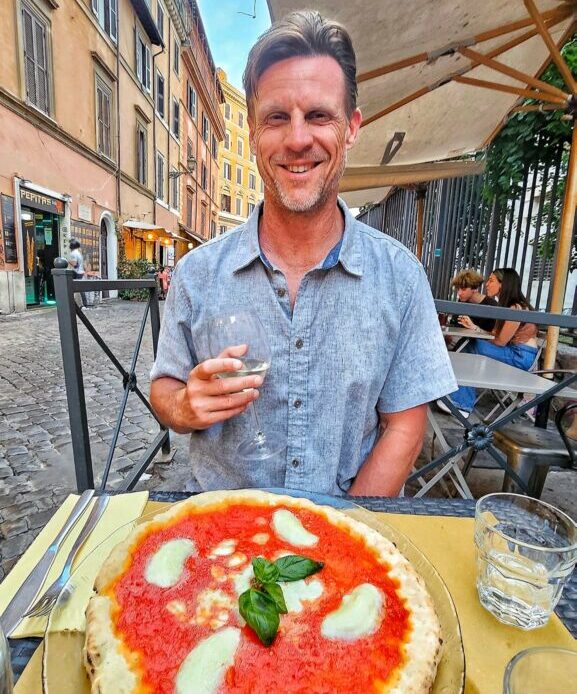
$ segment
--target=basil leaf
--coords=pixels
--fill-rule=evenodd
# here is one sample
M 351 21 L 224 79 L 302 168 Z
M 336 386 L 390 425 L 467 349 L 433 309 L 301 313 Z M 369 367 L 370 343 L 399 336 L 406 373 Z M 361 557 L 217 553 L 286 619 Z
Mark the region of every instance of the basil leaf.
M 251 587 L 250 589 L 241 594 L 239 598 L 239 610 L 241 615 L 247 623 L 255 632 L 262 643 L 266 646 L 270 646 L 273 642 L 276 636 L 280 622 L 279 614 L 275 602 L 266 594 Z
M 262 557 L 257 557 L 252 560 L 252 562 L 255 578 L 262 584 L 277 582 L 279 575 L 279 569 L 275 565 L 275 564 Z
M 323 568 L 324 564 L 302 556 L 294 555 L 289 555 L 277 559 L 274 563 L 279 571 L 278 582 L 290 582 L 302 579 L 319 571 Z
M 269 583 L 263 585 L 263 591 L 265 592 L 272 598 L 276 605 L 278 612 L 282 614 L 287 614 L 288 612 L 285 601 L 282 589 L 277 583 Z

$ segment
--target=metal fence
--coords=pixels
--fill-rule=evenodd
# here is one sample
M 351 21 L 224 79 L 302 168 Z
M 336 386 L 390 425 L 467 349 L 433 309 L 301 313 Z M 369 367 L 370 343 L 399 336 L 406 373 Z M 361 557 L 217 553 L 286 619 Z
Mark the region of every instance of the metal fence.
M 505 203 L 489 202 L 484 193 L 484 175 L 478 175 L 431 182 L 426 188 L 422 261 L 430 281 L 434 296 L 440 300 L 452 297 L 450 280 L 460 269 L 473 268 L 487 275 L 496 267 L 513 267 L 519 272 L 524 290 L 531 303 L 540 310 L 550 310 L 549 290 L 552 268 L 555 262 L 555 242 L 563 196 L 566 161 L 562 147 L 552 160 L 526 167 L 515 197 Z M 414 251 L 416 246 L 416 193 L 413 189 L 397 188 L 382 202 L 359 215 L 360 220 L 392 236 Z M 574 313 L 577 280 L 572 272 L 567 285 L 565 311 Z

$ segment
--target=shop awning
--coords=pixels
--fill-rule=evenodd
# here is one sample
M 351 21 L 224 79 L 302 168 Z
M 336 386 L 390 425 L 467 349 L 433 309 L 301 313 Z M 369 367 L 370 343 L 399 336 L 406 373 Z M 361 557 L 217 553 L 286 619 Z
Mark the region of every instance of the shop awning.
M 205 243 L 207 239 L 206 239 L 192 231 L 189 227 L 179 222 L 179 227 L 181 231 L 187 235 L 193 240 L 195 240 L 200 243 Z M 185 239 L 188 241 L 189 239 Z
M 154 224 L 138 220 L 129 220 L 124 222 L 122 226 L 132 229 L 139 229 L 149 231 L 153 231 L 166 232 L 165 228 L 161 226 Z

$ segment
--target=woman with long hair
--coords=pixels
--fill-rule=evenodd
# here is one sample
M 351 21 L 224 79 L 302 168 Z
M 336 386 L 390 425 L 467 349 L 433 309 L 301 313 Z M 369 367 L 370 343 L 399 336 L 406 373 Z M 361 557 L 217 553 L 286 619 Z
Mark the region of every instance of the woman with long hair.
M 495 336 L 493 341 L 472 339 L 463 351 L 483 355 L 524 370 L 529 370 L 534 363 L 538 352 L 537 337 L 538 328 L 535 324 L 506 320 L 508 321 L 497 321 L 492 332 Z M 498 306 L 519 310 L 534 310 L 522 292 L 520 276 L 513 268 L 498 268 L 491 273 L 485 285 L 487 297 L 498 298 Z M 462 386 L 449 396 L 452 401 L 461 411 L 464 416 L 468 416 L 473 409 L 476 398 L 476 388 Z M 449 409 L 439 400 L 438 406 L 445 412 Z

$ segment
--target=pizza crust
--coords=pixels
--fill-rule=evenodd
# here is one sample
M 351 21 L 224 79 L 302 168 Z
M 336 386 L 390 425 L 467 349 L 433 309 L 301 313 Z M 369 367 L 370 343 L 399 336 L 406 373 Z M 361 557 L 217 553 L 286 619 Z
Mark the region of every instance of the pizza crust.
M 190 509 L 217 507 L 227 504 L 254 502 L 260 505 L 275 507 L 281 505 L 296 509 L 306 509 L 322 515 L 332 524 L 360 537 L 375 553 L 378 561 L 390 567 L 389 575 L 399 581 L 398 593 L 410 609 L 412 630 L 405 645 L 405 664 L 390 681 L 381 683 L 377 690 L 385 694 L 428 694 L 432 688 L 441 654 L 442 639 L 440 626 L 432 600 L 422 579 L 392 542 L 370 527 L 330 507 L 319 506 L 306 499 L 272 494 L 256 490 L 206 492 L 174 505 L 167 511 L 158 515 L 152 520 L 139 526 L 123 541 L 115 547 L 103 565 L 95 581 L 96 595 L 91 598 L 86 613 L 87 626 L 85 648 L 85 664 L 92 683 L 92 694 L 137 694 L 138 657 L 129 663 L 126 651 L 116 636 L 111 615 L 112 603 L 110 598 L 102 595 L 116 578 L 127 569 L 131 548 L 138 542 L 142 535 L 148 533 L 151 525 L 164 525 L 188 513 Z

